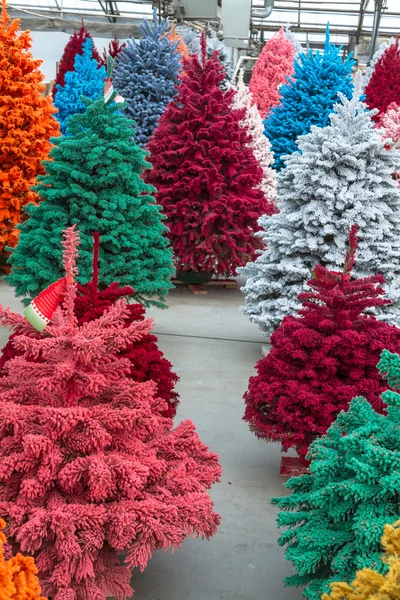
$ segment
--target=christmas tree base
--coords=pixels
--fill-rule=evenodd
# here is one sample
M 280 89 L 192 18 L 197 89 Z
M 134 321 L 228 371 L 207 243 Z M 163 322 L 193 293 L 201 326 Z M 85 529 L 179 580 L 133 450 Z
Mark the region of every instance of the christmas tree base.
M 194 284 L 194 285 L 207 283 L 211 281 L 214 272 L 206 272 L 184 271 L 177 271 L 177 279 L 183 283 L 190 284 Z
M 284 477 L 290 477 L 297 476 L 305 474 L 309 472 L 309 468 L 310 462 L 303 457 L 297 456 L 293 457 L 283 456 L 281 460 L 280 475 Z

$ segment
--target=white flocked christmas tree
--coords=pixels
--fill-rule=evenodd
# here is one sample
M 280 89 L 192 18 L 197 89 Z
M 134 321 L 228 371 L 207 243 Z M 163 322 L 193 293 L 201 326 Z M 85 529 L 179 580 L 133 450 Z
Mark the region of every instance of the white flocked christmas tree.
M 243 290 L 246 296 L 246 305 L 242 310 L 269 336 L 286 315 L 296 312 L 301 307 L 296 297 L 303 290 L 314 266 L 319 262 L 332 269 L 341 270 L 349 229 L 356 222 L 359 227 L 359 248 L 355 276 L 364 276 L 379 273 L 385 276 L 387 293 L 393 304 L 381 308 L 378 316 L 387 321 L 400 325 L 400 191 L 391 175 L 400 168 L 400 152 L 386 150 L 379 130 L 374 128 L 371 118 L 376 111 L 369 111 L 364 103 L 359 100 L 362 89 L 362 78 L 358 73 L 353 99 L 348 100 L 342 94 L 330 118 L 331 124 L 323 128 L 313 126 L 310 133 L 299 138 L 298 143 L 301 154 L 296 152 L 286 159 L 287 165 L 278 176 L 277 195 L 279 202 L 280 213 L 267 218 L 261 217 L 259 224 L 263 227 L 262 236 L 266 243 L 266 249 L 255 262 L 248 264 L 242 271 L 248 278 Z
M 259 112 L 257 107 L 253 102 L 251 93 L 248 89 L 243 80 L 243 70 L 240 70 L 237 85 L 237 91 L 233 99 L 232 108 L 236 110 L 241 109 L 246 109 L 245 117 L 241 122 L 241 126 L 246 128 L 252 140 L 249 145 L 252 147 L 254 155 L 263 170 L 263 179 L 260 186 L 267 198 L 267 199 L 276 204 L 276 182 L 275 171 L 271 169 L 274 158 L 271 151 L 271 147 L 268 139 L 264 134 L 264 126 Z

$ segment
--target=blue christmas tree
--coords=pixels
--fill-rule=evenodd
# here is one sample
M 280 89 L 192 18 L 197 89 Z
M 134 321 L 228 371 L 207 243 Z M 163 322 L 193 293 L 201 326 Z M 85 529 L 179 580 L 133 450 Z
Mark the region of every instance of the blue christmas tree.
M 83 55 L 77 54 L 74 63 L 75 71 L 70 71 L 65 74 L 65 86 L 57 85 L 58 91 L 54 103 L 59 112 L 56 115 L 59 121 L 62 134 L 68 134 L 67 120 L 72 115 L 78 113 L 82 113 L 86 110 L 86 106 L 80 97 L 84 97 L 94 100 L 102 95 L 106 75 L 106 71 L 104 66 L 99 67 L 96 59 L 92 58 L 93 46 L 93 42 L 91 38 L 87 38 L 83 45 Z
M 264 122 L 265 128 L 265 135 L 269 138 L 275 159 L 273 166 L 276 170 L 282 169 L 285 165 L 282 157 L 292 153 L 297 150 L 296 140 L 302 135 L 309 133 L 312 125 L 323 127 L 329 124 L 329 116 L 333 110 L 334 103 L 338 101 L 338 92 L 342 92 L 347 98 L 351 98 L 353 89 L 352 76 L 352 70 L 355 62 L 350 55 L 344 59 L 340 54 L 341 48 L 330 44 L 329 29 L 329 23 L 326 29 L 325 49 L 323 53 L 310 51 L 300 54 L 295 64 L 295 73 L 281 89 L 281 103 L 272 109 Z
M 139 27 L 142 37 L 137 43 L 132 37 L 117 58 L 116 67 L 113 73 L 113 82 L 115 87 L 127 103 L 126 115 L 136 121 L 136 142 L 141 146 L 145 146 L 156 127 L 159 119 L 166 107 L 175 95 L 177 91 L 176 87 L 179 81 L 181 55 L 177 49 L 178 42 L 171 43 L 166 36 L 168 22 L 165 18 L 158 24 L 156 12 L 154 10 L 153 25 L 146 20 Z

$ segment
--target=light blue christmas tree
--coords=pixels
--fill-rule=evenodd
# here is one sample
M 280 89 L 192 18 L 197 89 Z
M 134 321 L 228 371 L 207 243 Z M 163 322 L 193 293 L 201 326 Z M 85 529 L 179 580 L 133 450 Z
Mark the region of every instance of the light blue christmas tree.
M 141 146 L 145 146 L 157 125 L 160 117 L 169 103 L 176 94 L 181 67 L 180 63 L 181 55 L 177 50 L 177 42 L 171 43 L 166 36 L 169 23 L 165 18 L 158 24 L 156 12 L 154 10 L 153 25 L 146 20 L 139 27 L 142 37 L 137 43 L 132 37 L 128 40 L 127 45 L 118 56 L 113 74 L 113 82 L 115 87 L 128 104 L 126 115 L 136 121 L 136 142 Z
M 338 101 L 338 92 L 342 92 L 347 98 L 351 98 L 353 89 L 352 78 L 352 70 L 355 62 L 350 55 L 344 59 L 341 55 L 341 47 L 330 44 L 329 29 L 329 23 L 326 29 L 325 49 L 323 53 L 310 51 L 300 54 L 294 66 L 296 72 L 281 89 L 281 103 L 272 109 L 264 122 L 265 128 L 265 135 L 269 138 L 275 159 L 273 167 L 278 171 L 285 166 L 283 157 L 292 153 L 297 150 L 296 140 L 302 135 L 309 133 L 312 125 L 323 127 L 329 124 L 329 116 L 332 112 L 334 103 Z
M 87 38 L 83 45 L 84 50 L 82 55 L 77 54 L 74 63 L 75 71 L 70 71 L 65 74 L 65 86 L 57 85 L 58 91 L 54 103 L 59 112 L 56 115 L 59 121 L 62 135 L 68 134 L 67 120 L 72 115 L 78 113 L 82 113 L 86 110 L 86 106 L 81 98 L 84 97 L 94 100 L 102 95 L 106 76 L 106 71 L 104 66 L 99 67 L 96 59 L 92 58 L 93 46 L 93 39 Z

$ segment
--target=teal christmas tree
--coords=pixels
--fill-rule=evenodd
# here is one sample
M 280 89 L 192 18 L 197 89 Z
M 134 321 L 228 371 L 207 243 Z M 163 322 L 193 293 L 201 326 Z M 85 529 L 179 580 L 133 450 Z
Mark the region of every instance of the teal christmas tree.
M 172 42 L 167 38 L 169 23 L 165 18 L 158 23 L 156 9 L 153 14 L 153 24 L 146 20 L 138 27 L 142 36 L 138 42 L 132 36 L 116 59 L 116 67 L 113 73 L 113 83 L 127 103 L 125 109 L 127 116 L 135 120 L 136 126 L 136 141 L 141 146 L 145 146 L 149 138 L 157 126 L 159 119 L 169 103 L 176 94 L 181 70 L 181 54 L 178 49 L 178 42 Z
M 80 283 L 87 283 L 91 278 L 92 232 L 97 231 L 101 235 L 99 284 L 104 287 L 117 280 L 122 287 L 128 285 L 134 288 L 136 300 L 145 304 L 163 305 L 164 296 L 171 287 L 172 259 L 159 206 L 155 202 L 153 195 L 156 189 L 142 181 L 142 172 L 151 166 L 145 159 L 145 152 L 133 142 L 134 124 L 121 113 L 121 105 L 114 102 L 115 92 L 107 103 L 102 97 L 94 101 L 85 100 L 86 112 L 70 117 L 68 124 L 69 135 L 53 139 L 54 146 L 50 154 L 51 160 L 44 162 L 46 173 L 35 188 L 42 201 L 38 206 L 32 204 L 27 207 L 28 218 L 20 227 L 19 243 L 10 258 L 12 269 L 9 281 L 15 288 L 17 295 L 24 297 L 25 303 L 63 275 L 62 264 L 61 232 L 76 223 L 80 228 L 81 248 L 79 261 Z
M 283 156 L 291 154 L 297 150 L 296 140 L 302 135 L 309 133 L 312 125 L 323 127 L 329 124 L 329 116 L 333 111 L 333 106 L 338 100 L 338 91 L 346 97 L 351 98 L 353 89 L 352 78 L 352 70 L 355 63 L 350 54 L 347 58 L 341 57 L 341 47 L 330 44 L 329 27 L 327 24 L 325 46 L 323 53 L 310 51 L 298 55 L 298 59 L 294 64 L 295 73 L 280 89 L 281 103 L 272 109 L 265 120 L 265 134 L 270 141 L 272 150 L 275 158 L 274 168 L 278 170 L 284 167 Z
M 64 77 L 65 81 L 64 86 L 57 84 L 57 93 L 54 102 L 55 107 L 59 110 L 56 116 L 60 123 L 61 133 L 65 135 L 69 133 L 67 125 L 67 121 L 70 116 L 77 113 L 83 113 L 86 107 L 81 97 L 85 97 L 94 100 L 102 95 L 106 73 L 105 66 L 99 66 L 98 61 L 93 57 L 93 43 L 92 39 L 88 37 L 83 45 L 83 55 L 76 54 L 74 65 L 74 71 L 67 72 Z
M 385 524 L 397 521 L 400 517 L 400 393 L 394 390 L 400 390 L 400 356 L 384 350 L 378 365 L 381 375 L 386 378 L 393 389 L 382 393 L 382 400 L 387 404 L 387 415 L 377 414 L 363 397 L 353 399 L 347 413 L 341 412 L 325 436 L 315 441 L 310 448 L 308 457 L 311 461 L 310 474 L 292 478 L 285 486 L 292 491 L 291 495 L 271 500 L 283 510 L 278 517 L 278 525 L 288 529 L 280 536 L 279 543 L 287 546 L 286 556 L 293 564 L 296 574 L 287 578 L 285 582 L 287 586 L 306 586 L 303 595 L 310 600 L 320 600 L 322 593 L 329 592 L 329 584 L 334 581 L 352 581 L 358 569 L 369 568 L 382 573 L 389 567 L 381 562 L 381 547 L 380 542 Z

